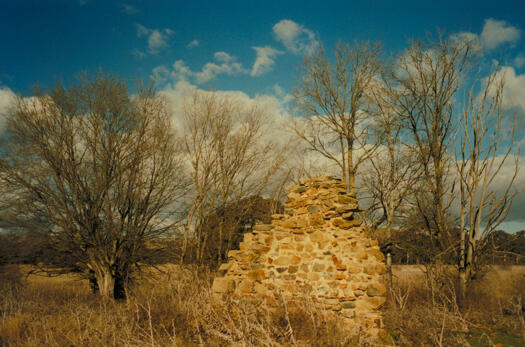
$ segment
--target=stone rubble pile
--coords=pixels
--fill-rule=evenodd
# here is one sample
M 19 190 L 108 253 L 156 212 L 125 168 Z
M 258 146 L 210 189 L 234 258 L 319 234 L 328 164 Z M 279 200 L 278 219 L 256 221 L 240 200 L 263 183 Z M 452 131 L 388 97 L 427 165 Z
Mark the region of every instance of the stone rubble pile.
M 269 307 L 277 307 L 281 295 L 290 300 L 308 295 L 317 307 L 334 312 L 355 333 L 363 333 L 368 336 L 376 336 L 382 327 L 381 315 L 378 309 L 385 303 L 386 289 L 381 277 L 386 271 L 384 259 L 377 242 L 366 237 L 360 221 L 355 217 L 359 209 L 357 198 L 347 195 L 345 183 L 336 178 L 324 176 L 305 180 L 290 188 L 283 215 L 273 215 L 271 224 L 255 225 L 252 231 L 245 234 L 238 250 L 231 250 L 228 255 L 228 262 L 221 265 L 218 274 L 223 276 L 215 278 L 212 288 L 214 295 L 222 299 L 249 299 L 259 301 Z

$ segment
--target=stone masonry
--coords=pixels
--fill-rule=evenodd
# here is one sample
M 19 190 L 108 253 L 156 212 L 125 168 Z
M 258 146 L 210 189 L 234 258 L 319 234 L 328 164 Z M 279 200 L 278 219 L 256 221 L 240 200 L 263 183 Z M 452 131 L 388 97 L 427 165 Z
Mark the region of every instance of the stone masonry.
M 250 298 L 262 302 L 269 308 L 276 307 L 281 295 L 290 300 L 308 295 L 318 308 L 331 311 L 339 316 L 353 332 L 376 336 L 382 327 L 381 315 L 378 310 L 385 302 L 386 289 L 381 276 L 386 272 L 383 256 L 376 241 L 366 237 L 360 220 L 354 215 L 359 211 L 358 200 L 346 193 L 346 185 L 339 179 L 327 176 L 304 180 L 290 189 L 283 214 L 273 215 L 271 225 L 255 225 L 252 231 L 245 234 L 238 250 L 231 250 L 228 255 L 228 261 L 219 267 L 219 277 L 215 278 L 212 288 L 215 296 L 234 299 Z

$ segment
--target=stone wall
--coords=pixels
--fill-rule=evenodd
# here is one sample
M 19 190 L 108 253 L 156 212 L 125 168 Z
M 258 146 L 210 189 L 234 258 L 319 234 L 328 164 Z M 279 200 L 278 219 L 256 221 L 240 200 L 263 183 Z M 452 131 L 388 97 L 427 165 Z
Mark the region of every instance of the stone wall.
M 379 249 L 377 241 L 366 238 L 364 228 L 354 214 L 359 211 L 357 200 L 346 193 L 346 185 L 340 180 L 333 177 L 319 177 L 306 180 L 290 188 L 283 215 L 273 215 L 271 224 L 254 226 L 253 231 L 245 234 L 238 250 L 231 250 L 228 255 L 228 262 L 219 267 L 219 277 L 215 278 L 212 289 L 215 295 L 223 299 L 253 298 L 262 302 L 271 308 L 277 306 L 277 300 L 283 295 L 288 299 L 299 298 L 303 295 L 308 295 L 318 307 L 330 311 L 339 316 L 354 333 L 362 332 L 369 336 L 375 336 L 382 327 L 381 316 L 378 310 L 384 303 L 386 290 L 381 276 L 385 273 L 384 257 Z

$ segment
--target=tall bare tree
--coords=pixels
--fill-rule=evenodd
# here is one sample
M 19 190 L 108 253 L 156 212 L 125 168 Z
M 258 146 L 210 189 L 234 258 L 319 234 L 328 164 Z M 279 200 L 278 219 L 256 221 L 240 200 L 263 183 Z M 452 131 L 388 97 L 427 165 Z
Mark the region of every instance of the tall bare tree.
M 11 206 L 2 217 L 8 223 L 36 231 L 47 239 L 47 243 L 60 257 L 62 263 L 54 264 L 64 270 L 88 274 L 98 287 L 100 294 L 106 297 L 125 298 L 125 282 L 140 265 L 153 261 L 157 253 L 151 242 L 167 234 L 176 220 L 175 209 L 186 187 L 183 177 L 174 134 L 170 127 L 170 117 L 163 99 L 150 88 L 138 87 L 138 94 L 131 96 L 124 82 L 99 72 L 92 77 L 84 76 L 67 88 L 60 84 L 49 90 L 35 89 L 33 98 L 18 97 L 16 104 L 8 113 L 6 132 L 8 139 L 0 164 L 1 182 L 11 188 Z
M 372 225 L 374 228 L 384 224 L 387 239 L 391 238 L 392 226 L 395 220 L 403 216 L 400 212 L 413 192 L 413 188 L 419 180 L 420 174 L 419 166 L 412 161 L 413 155 L 413 148 L 405 139 L 407 135 L 407 127 L 396 107 L 396 92 L 390 84 L 387 78 L 375 81 L 368 90 L 367 94 L 370 100 L 371 110 L 374 114 L 374 128 L 379 146 L 376 152 L 369 157 L 369 169 L 362 173 L 363 187 L 370 201 L 369 213 L 376 214 Z
M 196 259 L 199 263 L 203 259 L 209 237 L 206 231 L 212 229 L 202 227 L 206 217 L 236 201 L 256 201 L 247 197 L 265 194 L 278 173 L 286 152 L 267 136 L 274 130 L 268 122 L 264 109 L 256 104 L 249 106 L 232 97 L 220 95 L 214 92 L 197 91 L 190 100 L 187 100 L 184 111 L 184 142 L 185 154 L 190 164 L 190 174 L 193 183 L 194 195 L 186 227 L 186 241 L 190 237 L 191 231 L 195 231 L 193 237 L 197 244 L 194 250 Z M 231 241 L 236 225 L 226 228 L 225 217 L 222 213 L 223 219 L 219 218 L 217 232 L 218 230 L 218 262 L 222 261 L 223 249 L 223 240 L 227 240 L 227 247 L 231 247 Z M 279 188 L 279 183 L 273 188 Z M 251 207 L 246 205 L 247 211 Z
M 422 191 L 415 195 L 415 206 L 419 211 L 434 246 L 443 247 L 448 225 L 447 218 L 452 201 L 454 185 L 449 180 L 452 161 L 448 152 L 453 131 L 454 98 L 464 81 L 471 59 L 471 51 L 469 42 L 460 41 L 454 42 L 442 39 L 440 35 L 437 40 L 430 39 L 426 42 L 415 42 L 401 55 L 392 71 L 393 78 L 398 84 L 397 108 L 407 122 L 416 151 L 417 164 L 421 165 L 424 184 Z
M 465 108 L 461 116 L 460 144 L 456 154 L 456 164 L 460 190 L 460 207 L 459 216 L 460 226 L 459 293 L 460 304 L 464 304 L 468 291 L 468 285 L 475 272 L 480 256 L 479 252 L 489 240 L 490 236 L 505 218 L 517 191 L 512 188 L 518 172 L 518 156 L 512 154 L 514 133 L 507 138 L 502 126 L 504 113 L 502 108 L 504 77 L 499 70 L 494 69 L 487 78 L 474 84 L 469 93 Z M 513 159 L 514 163 L 510 172 L 505 173 L 507 177 L 505 185 L 496 192 L 495 181 L 503 172 L 505 163 Z M 475 89 L 483 84 L 479 94 Z
M 349 193 L 354 195 L 355 181 L 355 174 L 358 167 L 369 155 L 370 151 L 358 151 L 365 149 L 369 131 L 368 125 L 369 115 L 366 111 L 366 91 L 381 67 L 379 56 L 380 52 L 379 45 L 372 45 L 367 42 L 355 43 L 352 47 L 348 44 L 339 42 L 335 50 L 335 64 L 331 64 L 321 44 L 310 57 L 305 56 L 301 71 L 301 78 L 293 94 L 297 111 L 308 119 L 301 125 L 299 121 L 294 128 L 296 134 L 308 145 L 309 149 L 317 152 L 336 163 L 341 169 L 343 178 L 348 185 Z

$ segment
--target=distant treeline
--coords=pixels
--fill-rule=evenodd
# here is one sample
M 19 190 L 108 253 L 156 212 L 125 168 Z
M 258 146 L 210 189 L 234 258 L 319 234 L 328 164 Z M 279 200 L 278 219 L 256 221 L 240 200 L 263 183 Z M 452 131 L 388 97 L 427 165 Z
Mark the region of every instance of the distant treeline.
M 8 264 L 55 265 L 67 262 L 67 253 L 58 254 L 53 252 L 44 239 L 32 234 L 0 234 L 0 265 Z M 429 264 L 435 255 L 430 253 L 429 239 L 424 233 L 407 230 L 402 231 L 394 231 L 390 240 L 383 239 L 379 233 L 378 237 L 384 253 L 391 252 L 392 264 Z M 483 254 L 482 264 L 507 265 L 525 265 L 525 230 L 512 234 L 500 230 L 491 235 Z M 246 215 L 242 216 L 232 216 L 237 209 L 233 208 L 229 210 L 232 215 L 230 222 L 237 225 L 234 232 L 229 239 L 228 245 L 224 245 L 221 257 L 225 261 L 227 251 L 231 249 L 237 249 L 243 233 L 249 231 L 253 225 L 254 221 L 269 222 L 270 215 L 256 208 Z M 179 262 L 182 240 L 174 239 L 165 239 L 149 245 L 159 251 L 157 260 L 158 264 Z M 206 228 L 212 240 L 209 244 L 205 263 L 213 267 L 217 265 L 217 244 L 218 240 L 213 229 L 218 227 L 212 222 L 217 218 L 217 214 L 221 214 L 225 211 L 219 211 L 215 214 L 209 216 Z M 442 259 L 447 263 L 452 265 L 457 263 L 456 247 L 452 247 L 459 236 L 458 232 L 450 240 L 450 250 Z M 196 261 L 189 255 L 183 259 L 183 263 L 192 263 Z M 261 199 L 259 207 L 271 201 Z
M 380 244 L 384 253 L 390 252 L 392 257 L 392 264 L 427 264 L 432 262 L 436 258 L 436 254 L 431 253 L 434 248 L 430 243 L 431 239 L 423 232 L 411 230 L 394 230 L 390 238 L 383 237 L 380 228 L 375 236 L 379 239 Z M 488 236 L 488 241 L 483 243 L 484 249 L 479 252 L 483 257 L 477 260 L 482 264 L 507 265 L 525 265 L 525 229 L 513 234 L 498 230 Z M 445 263 L 453 265 L 458 264 L 459 253 L 457 245 L 460 241 L 460 235 L 459 230 L 451 230 L 446 241 L 447 247 L 444 254 L 440 257 Z

